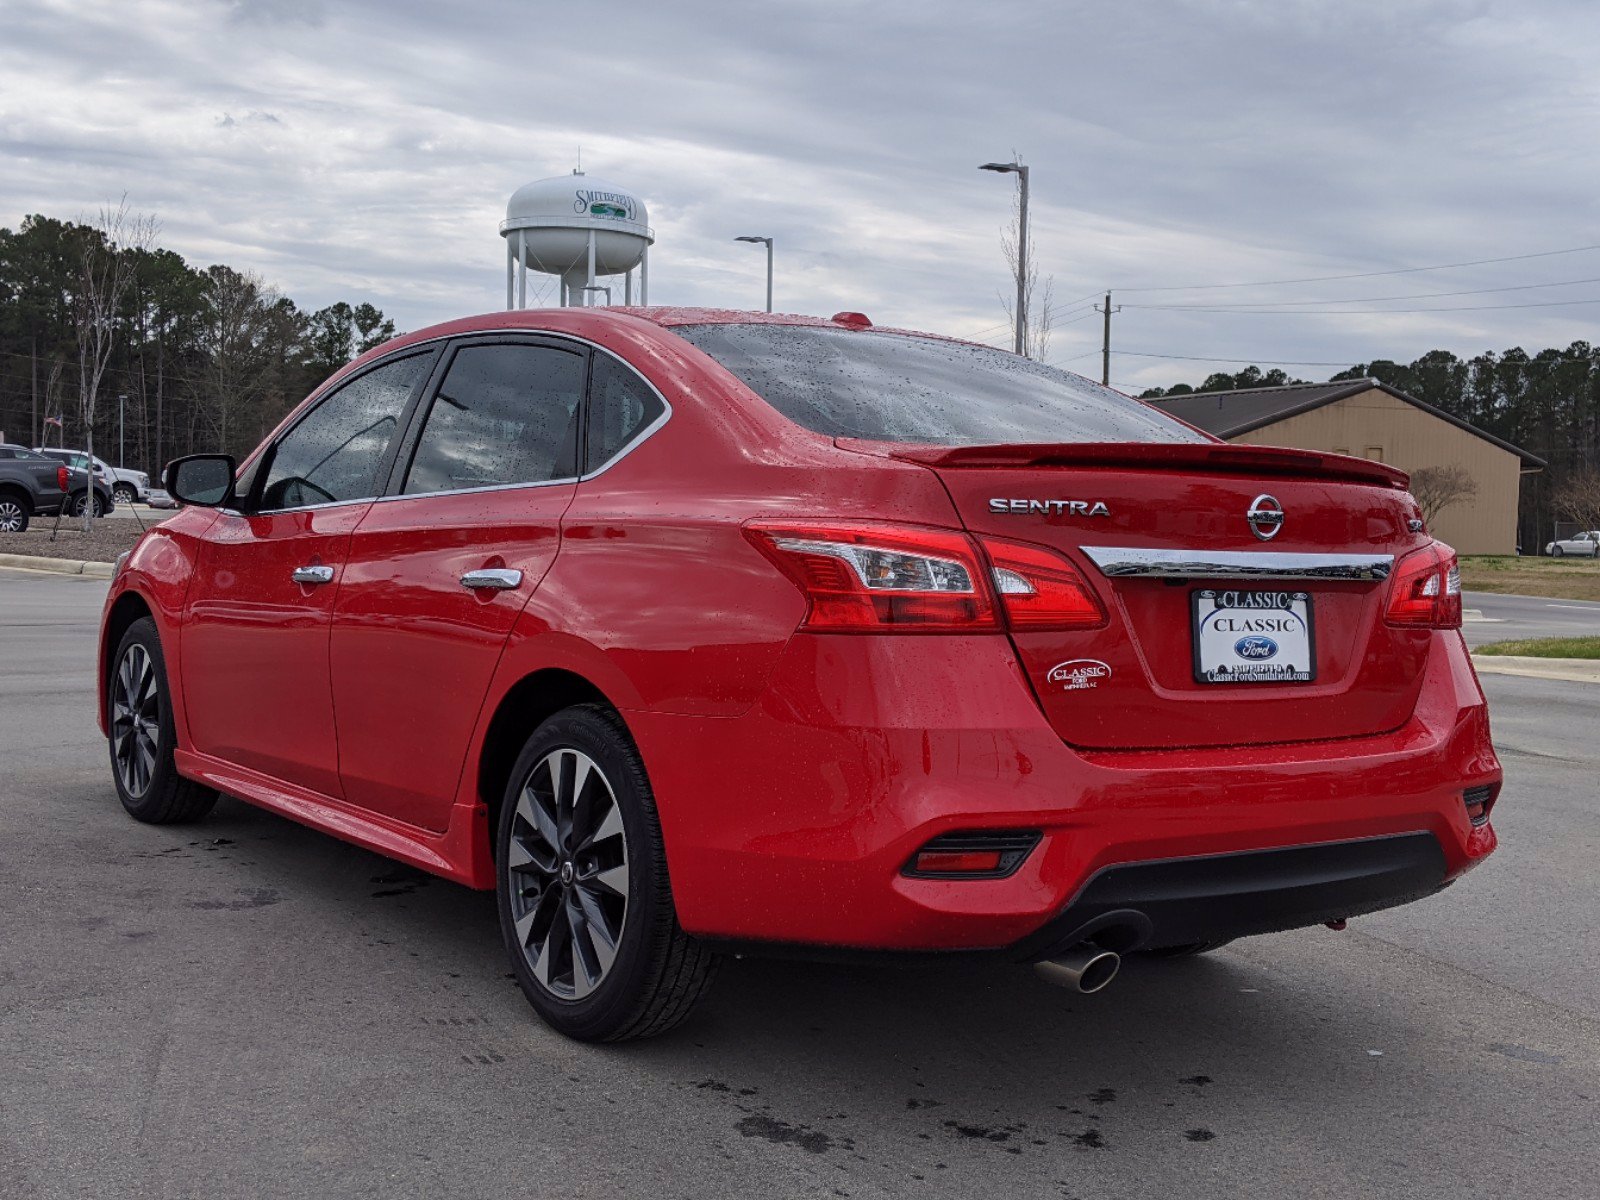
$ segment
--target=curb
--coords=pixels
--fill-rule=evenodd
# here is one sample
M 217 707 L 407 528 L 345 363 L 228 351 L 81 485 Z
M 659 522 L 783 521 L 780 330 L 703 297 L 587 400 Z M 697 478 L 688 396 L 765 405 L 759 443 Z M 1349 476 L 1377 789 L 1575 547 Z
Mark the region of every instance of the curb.
M 1586 659 L 1561 659 L 1526 656 L 1494 655 L 1484 656 L 1474 654 L 1471 659 L 1478 673 L 1500 674 L 1600 684 L 1600 660 Z
M 0 553 L 0 567 L 108 579 L 113 576 L 114 564 L 101 562 L 40 557 L 20 554 Z

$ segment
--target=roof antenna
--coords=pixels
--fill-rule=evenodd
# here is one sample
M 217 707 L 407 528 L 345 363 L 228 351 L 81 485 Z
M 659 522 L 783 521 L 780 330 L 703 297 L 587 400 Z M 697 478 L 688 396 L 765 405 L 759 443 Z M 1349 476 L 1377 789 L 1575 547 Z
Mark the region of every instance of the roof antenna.
M 573 171 L 573 175 L 580 176 L 584 174 L 581 161 L 581 143 L 577 150 L 577 164 Z

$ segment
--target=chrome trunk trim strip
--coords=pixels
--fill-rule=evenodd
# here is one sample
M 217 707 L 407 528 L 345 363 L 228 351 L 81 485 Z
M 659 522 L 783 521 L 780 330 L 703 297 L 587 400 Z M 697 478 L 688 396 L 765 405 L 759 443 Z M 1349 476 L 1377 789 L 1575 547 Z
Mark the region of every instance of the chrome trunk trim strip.
M 1108 577 L 1203 578 L 1266 578 L 1284 580 L 1329 580 L 1382 581 L 1390 575 L 1395 556 L 1261 551 L 1216 551 L 1084 546 L 1079 549 Z

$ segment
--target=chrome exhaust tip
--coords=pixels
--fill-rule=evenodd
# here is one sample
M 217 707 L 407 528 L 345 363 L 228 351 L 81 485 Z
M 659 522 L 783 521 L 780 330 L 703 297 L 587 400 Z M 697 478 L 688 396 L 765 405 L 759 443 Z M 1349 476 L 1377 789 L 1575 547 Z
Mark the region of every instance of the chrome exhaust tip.
M 1084 943 L 1054 958 L 1041 961 L 1034 965 L 1035 972 L 1045 981 L 1086 994 L 1100 991 L 1112 982 L 1120 968 L 1120 957 L 1117 953 Z

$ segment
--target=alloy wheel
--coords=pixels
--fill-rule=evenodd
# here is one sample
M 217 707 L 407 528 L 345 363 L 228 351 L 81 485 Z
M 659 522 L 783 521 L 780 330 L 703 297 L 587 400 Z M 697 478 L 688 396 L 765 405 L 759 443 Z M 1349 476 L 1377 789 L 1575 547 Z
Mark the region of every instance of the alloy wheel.
M 113 685 L 111 731 L 114 762 L 121 784 L 128 795 L 136 799 L 143 796 L 149 788 L 157 760 L 161 716 L 159 689 L 152 659 L 145 647 L 136 644 L 129 646 L 120 663 Z
M 625 928 L 629 891 L 629 848 L 621 811 L 610 783 L 594 759 L 577 750 L 563 747 L 548 754 L 535 765 L 519 792 L 510 831 L 507 883 L 516 941 L 537 983 L 562 1000 L 581 1000 L 595 990 L 611 970 Z
M 17 501 L 7 498 L 0 498 L 0 532 L 18 532 L 22 530 L 25 514 L 21 506 Z

